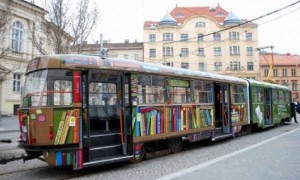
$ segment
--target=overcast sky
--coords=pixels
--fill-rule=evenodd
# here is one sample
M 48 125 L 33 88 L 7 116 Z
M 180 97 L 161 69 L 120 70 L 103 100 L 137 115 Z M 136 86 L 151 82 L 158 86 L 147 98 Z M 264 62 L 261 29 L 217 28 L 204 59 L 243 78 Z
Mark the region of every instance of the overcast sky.
M 143 23 L 148 20 L 155 21 L 160 21 L 167 12 L 169 12 L 178 5 L 180 7 L 196 7 L 216 5 L 219 4 L 221 7 L 229 12 L 231 11 L 241 19 L 246 19 L 250 20 L 267 14 L 275 10 L 280 9 L 292 3 L 298 2 L 298 0 L 216 0 L 95 0 L 100 12 L 100 17 L 98 25 L 91 37 L 89 43 L 92 43 L 99 39 L 100 35 L 98 34 L 102 33 L 105 40 L 111 40 L 111 42 L 124 42 L 124 39 L 129 39 L 132 43 L 136 38 L 139 43 L 143 41 Z M 274 46 L 274 52 L 285 53 L 300 54 L 300 3 L 297 3 L 296 5 L 274 14 L 263 18 L 254 22 L 258 24 L 258 33 L 259 47 L 266 46 Z

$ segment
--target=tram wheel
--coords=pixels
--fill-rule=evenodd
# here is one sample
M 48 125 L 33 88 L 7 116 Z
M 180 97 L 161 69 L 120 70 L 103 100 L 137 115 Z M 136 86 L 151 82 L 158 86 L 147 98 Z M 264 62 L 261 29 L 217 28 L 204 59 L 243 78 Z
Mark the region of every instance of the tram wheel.
M 134 156 L 133 159 L 130 160 L 131 163 L 137 163 L 143 160 L 145 156 L 145 143 L 143 146 L 142 144 L 141 153 L 138 157 Z
M 180 137 L 176 138 L 175 138 L 168 140 L 168 143 L 169 147 L 173 153 L 178 153 L 182 150 L 183 144 L 182 138 Z
M 246 131 L 248 135 L 252 133 L 253 132 L 253 128 L 252 125 L 248 125 L 247 127 L 247 131 Z

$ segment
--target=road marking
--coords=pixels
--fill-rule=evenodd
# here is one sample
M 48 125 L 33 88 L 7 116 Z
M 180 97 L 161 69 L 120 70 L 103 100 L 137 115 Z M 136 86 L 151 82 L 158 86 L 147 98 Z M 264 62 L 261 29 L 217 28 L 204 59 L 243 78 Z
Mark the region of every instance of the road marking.
M 225 155 L 208 161 L 186 169 L 184 169 L 175 173 L 170 174 L 159 178 L 156 180 L 168 180 L 179 177 L 192 172 L 206 167 L 229 158 L 237 155 L 255 148 L 261 146 L 274 140 L 278 139 L 282 137 L 290 134 L 296 131 L 300 130 L 300 128 L 296 128 L 298 129 L 295 129 L 280 135 L 274 137 L 263 141 L 247 147 L 233 152 Z

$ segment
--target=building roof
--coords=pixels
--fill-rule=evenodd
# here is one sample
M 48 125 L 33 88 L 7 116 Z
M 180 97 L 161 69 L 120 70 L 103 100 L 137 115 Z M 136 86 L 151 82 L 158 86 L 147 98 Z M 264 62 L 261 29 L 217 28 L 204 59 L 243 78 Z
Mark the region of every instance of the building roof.
M 226 23 L 230 24 L 235 23 L 235 24 L 247 22 L 247 20 L 245 19 L 240 19 L 233 13 L 229 13 L 221 7 L 220 6 L 208 7 L 178 7 L 176 6 L 170 13 L 171 17 L 178 23 L 176 24 L 181 24 L 188 19 L 194 16 L 205 16 L 210 18 L 216 21 L 216 23 L 221 24 Z M 155 28 L 160 26 L 160 22 L 156 21 L 145 21 L 144 26 L 145 27 Z M 255 25 L 257 24 L 253 22 L 248 22 L 247 24 Z
M 273 54 L 273 58 L 274 66 L 294 66 L 299 67 L 300 65 L 300 56 L 296 55 L 284 54 Z M 269 65 L 268 62 L 271 63 L 272 63 L 272 55 L 271 53 L 268 53 L 264 54 L 260 54 L 259 56 L 260 62 L 259 60 L 260 66 L 267 66 Z
M 175 26 L 177 25 L 177 23 L 175 19 L 168 13 L 167 13 L 159 23 L 160 26 L 168 25 Z
M 108 48 L 110 50 L 134 50 L 143 49 L 143 43 L 141 42 L 128 43 L 130 42 L 126 43 L 103 43 L 103 47 L 106 48 Z M 100 44 L 98 43 L 94 44 L 82 44 L 81 47 L 81 51 L 95 51 L 100 50 Z M 72 47 L 72 50 L 74 50 L 78 49 L 78 46 L 80 45 L 76 45 Z
M 232 12 L 230 12 L 224 20 L 224 24 L 227 25 L 231 25 L 240 24 L 241 22 L 241 20 Z
M 217 23 L 223 23 L 224 19 L 227 17 L 228 13 L 228 12 L 219 6 L 218 6 L 214 8 L 208 7 L 176 7 L 172 10 L 170 14 L 177 22 L 178 23 L 182 23 L 186 20 L 194 16 L 199 16 L 199 15 L 203 16 L 207 16 L 215 20 L 216 20 Z M 145 21 L 144 26 L 145 27 L 149 27 L 152 25 L 158 26 L 159 24 L 159 22 L 155 21 Z

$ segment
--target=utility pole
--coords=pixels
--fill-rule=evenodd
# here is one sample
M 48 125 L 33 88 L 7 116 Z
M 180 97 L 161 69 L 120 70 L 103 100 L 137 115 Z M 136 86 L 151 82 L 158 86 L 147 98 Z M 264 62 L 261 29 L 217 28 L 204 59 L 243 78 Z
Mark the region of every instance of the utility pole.
M 263 47 L 258 48 L 256 49 L 260 52 L 261 50 L 268 49 L 270 48 L 271 50 L 271 64 L 266 58 L 264 53 L 263 56 L 263 57 L 269 66 L 269 71 L 267 77 L 268 78 L 264 81 L 272 83 L 276 83 L 277 82 L 273 79 L 274 75 L 273 73 L 274 69 L 274 63 L 273 54 L 273 50 L 274 46 L 265 46 Z

